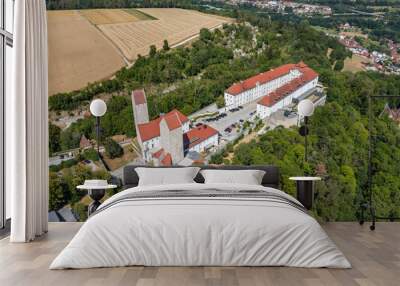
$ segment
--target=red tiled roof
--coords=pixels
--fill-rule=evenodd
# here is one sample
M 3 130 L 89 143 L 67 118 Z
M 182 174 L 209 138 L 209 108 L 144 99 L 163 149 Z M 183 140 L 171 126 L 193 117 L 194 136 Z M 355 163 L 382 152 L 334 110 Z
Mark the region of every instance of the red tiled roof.
M 164 117 L 170 130 L 175 129 L 179 127 L 183 124 L 189 120 L 185 115 L 178 111 L 179 110 L 174 109 L 168 113 L 157 118 L 147 123 L 138 124 L 138 128 L 142 142 L 147 141 L 153 138 L 160 136 L 160 122 Z
M 147 141 L 153 138 L 161 136 L 160 135 L 160 129 L 159 124 L 161 120 L 161 119 L 159 116 L 158 118 L 147 123 L 139 124 L 138 125 L 138 130 L 140 134 L 139 134 L 142 141 L 142 142 Z
M 167 125 L 170 130 L 173 130 L 179 127 L 181 127 L 184 122 L 181 121 L 181 119 L 187 120 L 186 116 L 183 115 L 183 114 L 176 110 L 177 111 L 173 113 L 169 113 L 164 116 L 164 120 L 166 121 Z M 178 114 L 179 112 L 180 114 L 180 115 Z
M 158 159 L 159 158 L 164 154 L 164 150 L 162 147 L 161 149 L 153 153 L 152 156 L 153 157 Z
M 164 149 L 162 147 L 161 149 L 153 153 L 152 152 L 152 157 L 158 159 L 161 165 L 166 166 L 171 166 L 172 164 L 172 157 L 170 153 L 165 153 Z
M 304 62 L 300 62 L 297 64 L 287 64 L 268 71 L 254 76 L 247 79 L 241 82 L 234 84 L 225 91 L 232 95 L 237 95 L 245 91 L 256 87 L 257 83 L 261 85 L 278 78 L 288 74 L 291 70 L 296 69 L 300 70 L 302 72 L 303 69 L 308 69 L 308 66 Z
M 158 159 L 161 165 L 166 166 L 171 166 L 172 164 L 172 157 L 170 153 L 165 153 L 164 149 L 162 147 L 161 149 L 157 151 L 152 154 L 152 157 Z
M 92 147 L 92 146 L 90 142 L 86 137 L 87 136 L 83 135 L 82 136 L 80 140 L 80 148 L 84 149 L 85 148 Z
M 265 106 L 270 107 L 293 92 L 316 78 L 319 75 L 309 67 L 304 67 L 302 70 L 302 75 L 298 78 L 295 79 L 272 92 L 262 98 L 258 103 Z
M 219 132 L 215 129 L 207 125 L 201 125 L 198 127 L 194 128 L 190 130 L 184 134 L 184 145 L 186 148 L 190 148 L 202 142 L 218 133 Z
M 164 166 L 171 166 L 172 164 L 172 158 L 170 153 L 167 153 L 161 161 L 161 164 Z
M 132 98 L 134 101 L 135 105 L 143 104 L 146 103 L 146 98 L 145 93 L 143 89 L 139 89 L 141 90 L 134 90 L 132 93 Z

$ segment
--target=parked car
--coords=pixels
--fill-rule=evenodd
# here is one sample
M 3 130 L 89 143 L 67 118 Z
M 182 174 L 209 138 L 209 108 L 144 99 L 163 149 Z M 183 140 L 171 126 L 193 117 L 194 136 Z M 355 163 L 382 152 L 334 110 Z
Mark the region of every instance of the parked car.
M 224 130 L 226 133 L 230 133 L 232 130 L 232 129 L 228 127 Z
M 243 109 L 243 106 L 238 106 L 238 109 Z
M 284 116 L 290 118 L 292 118 L 296 116 L 297 114 L 295 111 L 291 110 L 285 110 L 284 112 Z
M 245 121 L 242 119 L 238 120 L 242 123 Z

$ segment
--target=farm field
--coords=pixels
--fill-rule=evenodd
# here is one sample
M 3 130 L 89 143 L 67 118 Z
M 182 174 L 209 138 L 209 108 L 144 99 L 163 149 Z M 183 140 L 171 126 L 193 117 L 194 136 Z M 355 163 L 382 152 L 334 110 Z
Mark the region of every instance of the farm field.
M 231 19 L 190 10 L 166 8 L 146 8 L 142 9 L 98 9 L 78 10 L 48 11 L 49 77 L 49 95 L 81 89 L 89 83 L 108 78 L 125 65 L 133 63 L 138 54 L 147 55 L 151 44 L 161 49 L 164 39 L 168 40 L 170 46 L 173 47 L 194 38 L 198 35 L 201 28 L 207 28 L 211 29 L 219 27 L 224 23 L 230 22 Z
M 104 36 L 77 11 L 72 10 L 70 11 L 47 11 L 48 25 L 49 70 L 49 96 L 59 92 L 66 92 L 76 90 L 86 86 L 87 83 L 97 81 L 109 77 L 125 65 L 124 61 L 116 48 Z
M 364 32 L 358 31 L 349 31 L 345 32 L 342 32 L 339 34 L 347 37 L 360 37 L 366 39 L 368 38 L 368 35 L 363 33 Z
M 143 20 L 134 16 L 134 15 L 123 10 L 117 9 L 90 9 L 86 10 L 80 10 L 79 12 L 94 25 L 107 24 L 121 23 L 128 22 L 133 22 Z
M 143 55 L 147 55 L 149 50 L 149 45 L 154 45 L 158 48 L 161 48 L 165 39 L 169 42 L 170 46 L 174 46 L 198 35 L 201 28 L 205 28 L 212 29 L 221 26 L 222 24 L 230 21 L 230 19 L 201 13 L 196 11 L 180 9 L 146 8 L 137 10 L 153 17 L 158 20 L 146 21 L 140 21 L 125 23 L 105 25 L 98 25 L 99 29 L 110 39 L 111 39 L 129 61 L 135 60 L 138 54 Z
M 351 59 L 347 58 L 346 59 L 344 62 L 344 66 L 343 71 L 347 71 L 355 73 L 356 72 L 361 71 L 365 71 L 365 69 L 363 63 L 371 63 L 373 62 L 369 59 L 358 55 L 353 54 L 352 58 Z

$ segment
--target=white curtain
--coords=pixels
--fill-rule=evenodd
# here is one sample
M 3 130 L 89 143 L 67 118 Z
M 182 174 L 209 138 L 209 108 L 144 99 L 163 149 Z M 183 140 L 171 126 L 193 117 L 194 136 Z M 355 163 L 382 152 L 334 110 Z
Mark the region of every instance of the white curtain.
M 11 192 L 11 231 L 10 242 L 27 242 L 32 240 L 46 232 L 48 228 L 48 107 L 47 34 L 46 9 L 44 0 L 16 0 L 15 5 L 14 32 L 14 51 L 13 90 L 11 96 L 6 98 L 6 186 Z

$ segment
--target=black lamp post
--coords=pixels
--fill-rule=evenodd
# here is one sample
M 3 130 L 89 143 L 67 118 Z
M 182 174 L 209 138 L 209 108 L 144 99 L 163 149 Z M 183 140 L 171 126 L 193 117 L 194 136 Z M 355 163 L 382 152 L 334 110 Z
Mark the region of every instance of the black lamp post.
M 299 134 L 305 138 L 305 162 L 309 161 L 308 160 L 308 143 L 307 136 L 309 132 L 308 127 L 308 119 L 314 112 L 315 107 L 312 101 L 308 99 L 306 99 L 299 102 L 298 107 L 298 113 L 299 115 L 304 117 L 304 125 L 300 127 L 299 132 Z
M 97 149 L 98 155 L 100 158 L 100 153 L 99 149 L 100 143 L 100 117 L 101 117 L 106 113 L 107 109 L 106 103 L 102 100 L 100 99 L 96 99 L 92 101 L 90 105 L 90 111 L 92 115 L 96 117 L 96 133 Z
M 292 177 L 289 179 L 296 181 L 297 187 L 297 199 L 304 205 L 306 209 L 310 210 L 312 208 L 314 199 L 314 182 L 322 179 L 318 177 L 302 176 L 304 177 Z M 304 158 L 306 163 L 308 160 L 308 143 L 307 136 L 309 132 L 308 127 L 308 123 L 309 117 L 313 114 L 314 110 L 314 103 L 310 100 L 306 99 L 301 101 L 298 105 L 298 114 L 304 118 L 304 124 L 299 130 L 299 134 L 305 138 L 305 154 Z

